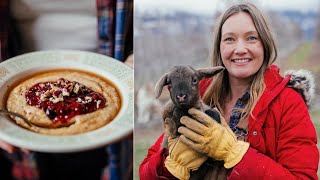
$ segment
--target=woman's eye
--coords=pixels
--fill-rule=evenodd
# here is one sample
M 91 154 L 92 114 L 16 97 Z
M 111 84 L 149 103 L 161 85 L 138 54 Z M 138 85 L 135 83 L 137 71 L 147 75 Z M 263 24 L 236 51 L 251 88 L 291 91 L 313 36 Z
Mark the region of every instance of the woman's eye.
M 250 41 L 259 39 L 255 36 L 249 36 L 247 39 Z
M 223 40 L 225 41 L 233 41 L 234 39 L 230 37 L 228 37 Z

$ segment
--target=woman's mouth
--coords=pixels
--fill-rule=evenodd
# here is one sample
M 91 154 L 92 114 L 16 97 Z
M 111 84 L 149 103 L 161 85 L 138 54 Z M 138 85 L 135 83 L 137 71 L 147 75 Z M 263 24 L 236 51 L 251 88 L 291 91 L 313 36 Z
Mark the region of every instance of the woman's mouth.
M 238 64 L 244 64 L 249 62 L 250 61 L 252 60 L 248 58 L 244 59 L 233 59 L 230 61 Z

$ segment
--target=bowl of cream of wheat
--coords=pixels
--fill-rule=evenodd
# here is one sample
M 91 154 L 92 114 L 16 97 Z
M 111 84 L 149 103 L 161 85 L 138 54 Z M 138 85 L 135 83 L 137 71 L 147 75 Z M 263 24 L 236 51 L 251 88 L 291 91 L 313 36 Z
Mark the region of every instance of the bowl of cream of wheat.
M 58 50 L 54 51 L 41 51 L 20 55 L 0 63 L 0 101 L 1 109 L 6 109 L 23 115 L 31 124 L 27 123 L 16 117 L 0 116 L 0 139 L 15 146 L 41 152 L 73 152 L 91 149 L 103 146 L 116 141 L 132 133 L 133 127 L 133 70 L 126 65 L 112 58 L 94 53 L 81 51 L 63 50 Z

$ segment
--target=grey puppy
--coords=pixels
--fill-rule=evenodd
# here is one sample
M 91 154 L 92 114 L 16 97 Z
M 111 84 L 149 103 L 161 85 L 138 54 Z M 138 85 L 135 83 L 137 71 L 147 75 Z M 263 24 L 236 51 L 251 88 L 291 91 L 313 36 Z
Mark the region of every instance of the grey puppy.
M 171 99 L 165 106 L 162 116 L 166 133 L 163 141 L 162 146 L 168 149 L 168 137 L 175 138 L 180 135 L 177 130 L 182 124 L 180 122 L 180 118 L 183 116 L 190 116 L 187 111 L 191 108 L 196 108 L 201 110 L 205 112 L 216 120 L 220 123 L 220 118 L 218 114 L 211 110 L 209 106 L 205 105 L 202 101 L 200 97 L 199 85 L 199 81 L 204 78 L 212 77 L 220 72 L 226 68 L 221 66 L 206 68 L 199 69 L 195 69 L 190 66 L 175 66 L 171 71 L 165 74 L 160 78 L 155 87 L 155 94 L 157 99 L 161 94 L 164 86 L 168 86 L 168 91 L 169 89 Z M 203 179 L 207 171 L 211 168 L 223 167 L 223 162 L 209 159 L 196 171 L 191 173 L 190 179 Z M 216 176 L 217 179 L 226 179 L 225 170 L 222 174 L 222 177 L 219 172 Z

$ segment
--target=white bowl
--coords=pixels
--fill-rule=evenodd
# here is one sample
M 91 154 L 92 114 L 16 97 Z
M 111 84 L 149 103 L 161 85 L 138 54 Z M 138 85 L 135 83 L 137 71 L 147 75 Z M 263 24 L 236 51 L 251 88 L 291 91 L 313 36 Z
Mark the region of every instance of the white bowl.
M 56 50 L 52 51 L 41 51 L 20 55 L 0 63 L 0 102 L 1 108 L 5 108 L 6 95 L 11 86 L 16 82 L 29 75 L 51 69 L 67 68 L 70 69 L 82 70 L 94 73 L 111 81 L 117 88 L 120 92 L 122 100 L 122 107 L 116 117 L 108 124 L 96 130 L 76 135 L 66 136 L 53 136 L 36 133 L 23 128 L 10 121 L 8 117 L 0 116 L 0 139 L 15 146 L 41 152 L 73 152 L 91 149 L 103 146 L 116 141 L 132 133 L 133 129 L 133 70 L 129 67 L 121 62 L 109 57 L 94 53 L 82 51 L 64 50 Z

